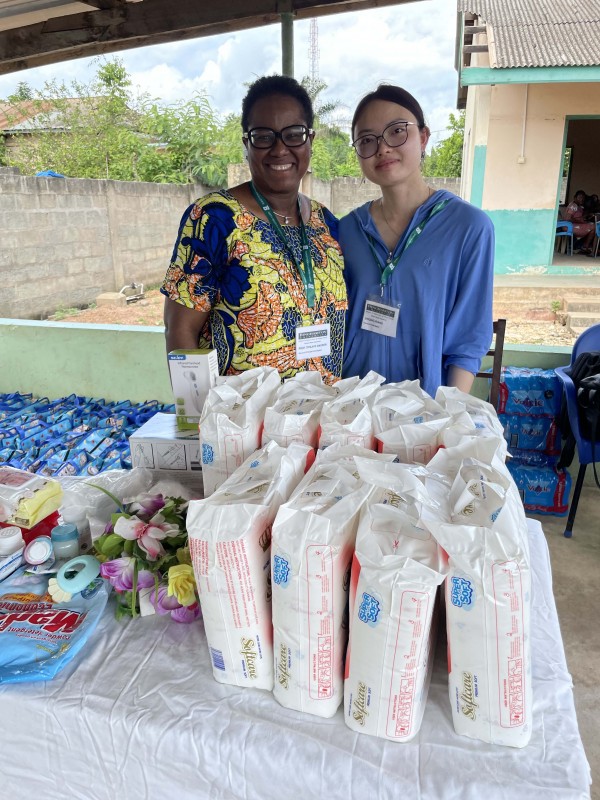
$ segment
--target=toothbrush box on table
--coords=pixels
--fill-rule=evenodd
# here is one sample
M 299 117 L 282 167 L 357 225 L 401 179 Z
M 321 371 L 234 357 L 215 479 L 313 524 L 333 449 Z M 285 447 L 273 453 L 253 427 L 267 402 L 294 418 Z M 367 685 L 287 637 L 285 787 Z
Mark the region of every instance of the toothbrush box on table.
M 177 426 L 180 430 L 198 430 L 198 425 L 204 402 L 209 390 L 215 383 L 218 373 L 218 363 L 216 351 L 212 350 L 174 350 L 168 353 L 168 360 L 172 387 L 175 399 Z

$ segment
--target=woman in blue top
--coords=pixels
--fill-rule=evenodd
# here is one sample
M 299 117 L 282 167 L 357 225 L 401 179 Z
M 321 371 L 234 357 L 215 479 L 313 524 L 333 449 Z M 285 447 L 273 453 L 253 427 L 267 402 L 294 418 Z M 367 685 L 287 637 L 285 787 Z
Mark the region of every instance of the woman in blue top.
M 414 97 L 399 87 L 383 84 L 360 101 L 352 120 L 353 143 L 365 177 L 381 187 L 382 197 L 354 210 L 340 221 L 339 235 L 344 255 L 349 307 L 347 314 L 343 376 L 364 375 L 372 368 L 391 381 L 420 379 L 422 387 L 433 396 L 440 385 L 455 386 L 468 393 L 492 338 L 492 307 L 494 235 L 492 223 L 485 213 L 449 192 L 435 191 L 426 185 L 420 170 L 430 132 L 424 121 L 422 109 Z

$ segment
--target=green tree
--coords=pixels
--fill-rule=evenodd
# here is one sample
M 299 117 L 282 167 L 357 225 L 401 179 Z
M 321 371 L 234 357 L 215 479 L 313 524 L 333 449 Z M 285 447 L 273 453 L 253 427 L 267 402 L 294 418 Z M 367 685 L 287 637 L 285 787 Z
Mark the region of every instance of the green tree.
M 322 103 L 321 96 L 322 92 L 327 89 L 327 84 L 321 80 L 315 81 L 307 76 L 302 79 L 301 83 L 307 91 L 312 102 L 315 113 L 315 125 L 316 135 L 314 140 L 311 167 L 314 176 L 322 180 L 327 181 L 336 177 L 357 176 L 361 174 L 359 165 L 350 144 L 350 137 L 335 124 L 330 121 L 332 115 L 338 108 L 340 104 L 337 100 Z
M 18 103 L 24 101 L 33 99 L 33 91 L 27 82 L 22 82 L 17 83 L 17 88 L 13 94 L 9 95 L 7 99 L 9 103 Z
M 462 156 L 464 136 L 465 112 L 461 111 L 456 115 L 451 112 L 447 129 L 451 133 L 437 145 L 426 158 L 423 167 L 423 175 L 430 177 L 460 177 L 462 168 Z
M 224 186 L 227 181 L 227 162 L 242 160 L 239 119 L 227 117 L 223 123 L 213 110 L 207 97 L 199 93 L 187 101 L 164 107 L 146 95 L 137 97 L 132 90 L 130 77 L 119 58 L 100 62 L 95 76 L 89 84 L 48 82 L 34 98 L 36 114 L 32 120 L 30 112 L 27 129 L 18 134 L 18 147 L 11 148 L 5 159 L 28 175 L 47 168 L 72 177 L 181 183 L 199 181 L 210 186 Z M 14 99 L 13 106 L 15 120 L 22 118 L 23 100 Z M 31 112 L 31 100 L 26 108 Z

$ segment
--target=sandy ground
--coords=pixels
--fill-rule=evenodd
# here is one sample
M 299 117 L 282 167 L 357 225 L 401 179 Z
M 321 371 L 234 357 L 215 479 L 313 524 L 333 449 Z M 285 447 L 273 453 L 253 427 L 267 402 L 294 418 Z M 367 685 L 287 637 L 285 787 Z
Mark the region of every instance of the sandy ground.
M 563 324 L 560 309 L 556 315 L 557 302 L 562 306 L 564 298 L 556 289 L 524 288 L 509 288 L 503 287 L 495 290 L 494 301 L 494 318 L 507 317 L 507 331 L 506 342 L 517 344 L 541 344 L 551 346 L 571 346 L 576 339 Z M 146 291 L 144 299 L 131 303 L 124 307 L 114 306 L 92 307 L 68 314 L 64 311 L 58 313 L 49 320 L 65 322 L 125 325 L 162 326 L 163 297 L 158 290 Z

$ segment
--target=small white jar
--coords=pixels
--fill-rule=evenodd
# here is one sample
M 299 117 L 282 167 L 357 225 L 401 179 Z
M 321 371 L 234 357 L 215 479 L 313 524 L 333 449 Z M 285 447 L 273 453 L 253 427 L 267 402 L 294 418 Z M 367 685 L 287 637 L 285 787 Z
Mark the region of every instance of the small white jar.
M 9 556 L 15 553 L 24 547 L 25 543 L 23 538 L 21 529 L 16 526 L 10 526 L 8 527 L 0 528 L 0 558 Z

